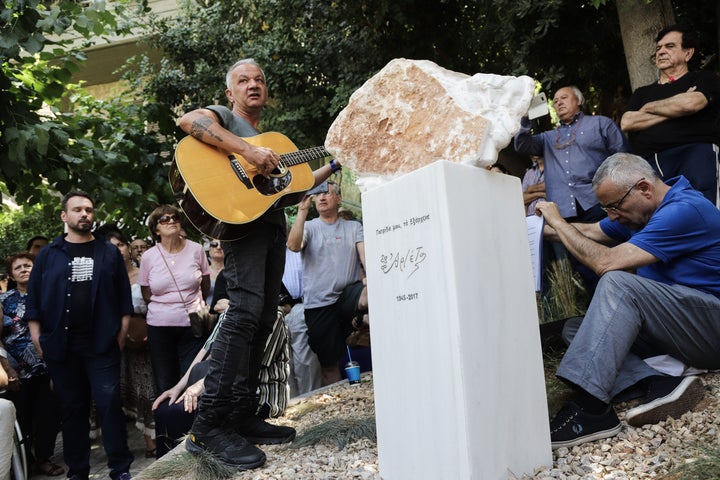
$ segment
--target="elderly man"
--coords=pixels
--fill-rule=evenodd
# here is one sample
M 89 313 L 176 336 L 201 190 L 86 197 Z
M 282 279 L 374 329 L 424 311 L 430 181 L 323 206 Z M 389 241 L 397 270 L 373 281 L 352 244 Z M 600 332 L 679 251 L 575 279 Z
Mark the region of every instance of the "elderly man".
M 614 153 L 627 151 L 626 140 L 617 125 L 609 118 L 597 115 L 586 115 L 581 110 L 584 103 L 584 98 L 578 87 L 566 86 L 557 91 L 553 99 L 553 104 L 560 121 L 556 129 L 533 135 L 530 131 L 530 120 L 523 116 L 520 129 L 514 139 L 515 148 L 519 153 L 544 157 L 545 167 L 545 180 L 547 199 L 556 203 L 562 216 L 569 221 L 588 223 L 600 220 L 606 215 L 599 207 L 591 186 L 592 177 L 599 165 L 610 155 Z
M 130 243 L 130 256 L 133 261 L 139 266 L 142 255 L 149 249 L 147 242 L 143 239 L 138 238 L 134 240 Z
M 596 171 L 592 187 L 609 217 L 595 224 L 569 224 L 562 217 L 554 203 L 540 203 L 536 209 L 546 220 L 549 234 L 561 240 L 571 253 L 601 276 L 590 306 L 557 371 L 557 375 L 577 390 L 578 398 L 564 407 L 551 422 L 552 447 L 570 447 L 585 442 L 613 436 L 621 430 L 620 421 L 609 404 L 615 395 L 634 386 L 647 388 L 644 402 L 626 413 L 628 424 L 637 426 L 679 416 L 694 406 L 703 397 L 702 381 L 697 377 L 671 377 L 663 375 L 642 360 L 648 357 L 666 354 L 696 368 L 720 369 L 720 352 L 717 348 L 720 338 L 720 284 L 717 280 L 720 269 L 720 212 L 681 176 L 664 183 L 645 160 L 635 155 L 620 153 L 609 157 Z
M 718 125 L 720 118 L 720 80 L 714 72 L 690 72 L 688 64 L 695 51 L 697 40 L 693 32 L 682 26 L 676 25 L 662 29 L 656 37 L 655 63 L 660 71 L 659 81 L 637 89 L 631 97 L 621 121 L 621 130 L 628 132 L 632 151 L 648 160 L 664 180 L 681 174 L 689 180 L 690 184 L 716 205 L 720 205 L 718 194 L 718 147 L 720 136 Z

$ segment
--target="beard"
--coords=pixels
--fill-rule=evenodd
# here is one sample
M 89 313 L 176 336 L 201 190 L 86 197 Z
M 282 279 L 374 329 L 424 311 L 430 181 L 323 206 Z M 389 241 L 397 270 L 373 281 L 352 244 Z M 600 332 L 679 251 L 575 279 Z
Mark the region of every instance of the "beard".
M 81 220 L 74 224 L 68 224 L 68 229 L 73 231 L 77 233 L 86 233 L 91 231 L 93 226 L 94 222 L 90 220 Z

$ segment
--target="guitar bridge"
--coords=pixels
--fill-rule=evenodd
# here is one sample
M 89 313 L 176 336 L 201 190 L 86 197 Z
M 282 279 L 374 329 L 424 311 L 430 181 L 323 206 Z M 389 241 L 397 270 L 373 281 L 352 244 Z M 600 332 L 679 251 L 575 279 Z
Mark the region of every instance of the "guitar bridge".
M 228 157 L 232 168 L 239 180 L 245 185 L 248 190 L 254 188 L 251 180 L 248 176 L 246 172 L 241 164 L 237 158 L 231 153 Z

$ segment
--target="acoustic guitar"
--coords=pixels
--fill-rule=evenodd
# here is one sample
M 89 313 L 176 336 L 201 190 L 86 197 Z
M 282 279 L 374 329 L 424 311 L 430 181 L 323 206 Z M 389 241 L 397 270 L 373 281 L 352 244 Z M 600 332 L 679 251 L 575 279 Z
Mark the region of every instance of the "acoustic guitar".
M 226 152 L 189 136 L 182 139 L 177 146 L 169 171 L 170 185 L 176 200 L 188 218 L 199 231 L 211 238 L 222 240 L 232 240 L 240 238 L 248 232 L 250 223 L 272 208 L 282 208 L 299 203 L 306 193 L 314 184 L 314 175 L 307 162 L 331 156 L 322 146 L 299 150 L 286 135 L 275 132 L 270 132 L 243 139 L 250 144 L 270 148 L 282 158 L 277 168 L 267 177 L 261 175 L 255 167 L 238 154 Z

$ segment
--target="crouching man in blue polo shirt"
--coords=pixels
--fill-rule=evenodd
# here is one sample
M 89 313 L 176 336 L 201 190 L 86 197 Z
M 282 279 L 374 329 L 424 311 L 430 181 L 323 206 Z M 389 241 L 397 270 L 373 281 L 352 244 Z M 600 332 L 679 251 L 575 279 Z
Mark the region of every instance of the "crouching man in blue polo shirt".
M 720 369 L 720 259 L 720 211 L 681 176 L 663 182 L 643 158 L 625 153 L 618 153 L 609 157 L 595 172 L 592 187 L 608 217 L 595 224 L 569 224 L 563 219 L 554 203 L 540 202 L 535 211 L 546 220 L 546 236 L 561 241 L 574 256 L 602 277 L 586 314 L 558 368 L 557 376 L 577 390 L 577 398 L 564 406 L 551 422 L 552 448 L 570 447 L 586 442 L 614 436 L 621 431 L 621 423 L 610 403 L 616 395 L 633 387 L 641 387 L 645 393 L 644 403 L 626 412 L 626 421 L 634 426 L 660 422 L 669 416 L 678 417 L 695 406 L 702 397 L 704 389 L 700 377 L 667 377 L 651 367 L 642 359 L 665 354 L 699 369 Z

